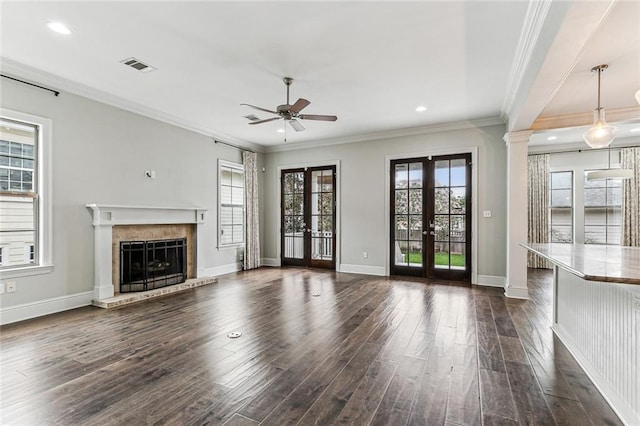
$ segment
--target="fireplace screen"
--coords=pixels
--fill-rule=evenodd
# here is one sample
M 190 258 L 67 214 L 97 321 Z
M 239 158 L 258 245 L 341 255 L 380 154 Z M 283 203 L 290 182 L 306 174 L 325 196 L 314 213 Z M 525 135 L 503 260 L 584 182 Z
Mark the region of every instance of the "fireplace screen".
M 187 278 L 186 251 L 186 238 L 179 239 L 148 241 L 124 241 L 120 243 L 120 293 L 144 291 L 184 282 Z

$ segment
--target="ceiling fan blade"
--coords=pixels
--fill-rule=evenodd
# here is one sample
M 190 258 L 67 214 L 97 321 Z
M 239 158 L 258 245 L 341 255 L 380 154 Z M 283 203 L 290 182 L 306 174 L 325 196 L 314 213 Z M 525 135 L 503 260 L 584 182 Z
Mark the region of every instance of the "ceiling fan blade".
M 294 130 L 298 132 L 303 131 L 305 130 L 304 126 L 298 121 L 294 119 L 290 120 L 288 120 L 289 123 Z
M 275 117 L 271 118 L 262 120 L 254 121 L 247 123 L 250 125 L 252 125 L 264 123 L 281 119 L 281 117 Z
M 299 113 L 299 112 L 310 104 L 310 101 L 307 100 L 302 98 L 299 98 L 289 109 L 290 114 L 291 113 Z
M 329 115 L 318 115 L 302 114 L 297 116 L 299 117 L 297 118 L 310 120 L 327 121 L 335 121 L 337 120 L 337 116 Z
M 278 113 L 275 111 L 270 110 L 252 105 L 248 104 L 241 104 L 241 106 L 246 106 L 262 111 L 277 115 Z

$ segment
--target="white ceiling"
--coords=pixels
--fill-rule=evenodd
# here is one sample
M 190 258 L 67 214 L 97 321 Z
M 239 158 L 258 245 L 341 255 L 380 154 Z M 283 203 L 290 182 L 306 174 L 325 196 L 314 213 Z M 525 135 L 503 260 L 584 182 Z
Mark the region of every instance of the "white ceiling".
M 604 20 L 586 43 L 576 64 L 553 98 L 540 115 L 545 117 L 588 112 L 597 107 L 597 73 L 590 71 L 595 66 L 606 63 L 609 67 L 601 75 L 601 105 L 606 110 L 637 106 L 634 96 L 635 91 L 640 90 L 640 1 L 617 1 Z
M 312 101 L 304 113 L 338 115 L 336 123 L 303 121 L 307 131 L 296 133 L 289 127 L 286 138 L 291 142 L 343 139 L 360 135 L 499 116 L 507 87 L 528 5 L 527 1 L 407 2 L 2 2 L 1 57 L 100 91 L 121 104 L 137 106 L 158 116 L 228 141 L 243 141 L 263 145 L 283 145 L 280 121 L 250 127 L 243 116 L 253 112 L 262 119 L 270 116 L 239 105 L 247 103 L 272 109 L 285 101 L 284 75 L 295 78 L 290 98 L 304 97 Z M 120 61 L 132 56 L 158 69 L 146 75 L 125 66 Z M 45 26 L 48 21 L 63 21 L 73 32 L 69 37 L 54 33 Z M 427 112 L 416 113 L 417 105 L 427 105 Z
M 372 135 L 461 121 L 499 117 L 507 95 L 518 89 L 513 70 L 527 60 L 519 49 L 525 47 L 529 1 L 470 1 L 356 2 L 265 1 L 251 2 L 188 1 L 176 2 L 1 2 L 0 52 L 4 73 L 8 64 L 20 65 L 17 77 L 33 77 L 37 81 L 59 82 L 73 91 L 208 134 L 228 142 L 256 144 L 275 148 L 284 146 L 281 121 L 251 126 L 243 116 L 252 113 L 263 119 L 271 116 L 239 105 L 247 103 L 271 109 L 285 102 L 284 76 L 294 77 L 290 102 L 302 96 L 312 102 L 303 113 L 338 115 L 337 123 L 304 121 L 304 133 L 287 128 L 287 144 L 352 140 Z M 632 95 L 640 86 L 640 0 L 600 0 L 608 12 L 583 45 L 561 81 L 551 78 L 544 82 L 553 94 L 539 117 L 588 112 L 595 108 L 597 81 L 590 68 L 604 62 L 611 67 L 603 74 L 602 105 L 606 110 L 637 106 Z M 549 130 L 535 134 L 532 145 L 580 142 L 583 128 L 556 132 L 560 139 L 548 142 Z M 569 26 L 585 26 L 592 3 L 574 2 Z M 145 75 L 119 63 L 132 56 L 158 69 Z M 51 32 L 45 25 L 51 21 L 62 21 L 74 31 L 69 37 Z M 622 124 L 620 137 L 634 137 L 637 124 Z M 428 107 L 424 113 L 414 111 L 419 104 Z M 551 75 L 542 68 L 539 76 Z

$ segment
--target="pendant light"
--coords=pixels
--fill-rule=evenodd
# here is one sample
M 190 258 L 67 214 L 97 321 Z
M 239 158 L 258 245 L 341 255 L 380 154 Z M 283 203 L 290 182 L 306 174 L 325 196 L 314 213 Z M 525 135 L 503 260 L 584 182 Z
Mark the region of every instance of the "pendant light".
M 594 124 L 584 133 L 583 138 L 586 143 L 593 149 L 604 148 L 610 145 L 613 140 L 618 129 L 606 123 L 605 112 L 600 103 L 601 73 L 609 67 L 605 64 L 593 67 L 590 71 L 598 73 L 598 104 L 597 109 L 594 110 Z
M 611 179 L 616 179 L 627 180 L 633 178 L 634 174 L 633 170 L 629 169 L 615 168 L 611 168 L 611 148 L 609 145 L 608 152 L 608 169 L 602 170 L 591 171 L 587 173 L 587 180 L 589 181 Z

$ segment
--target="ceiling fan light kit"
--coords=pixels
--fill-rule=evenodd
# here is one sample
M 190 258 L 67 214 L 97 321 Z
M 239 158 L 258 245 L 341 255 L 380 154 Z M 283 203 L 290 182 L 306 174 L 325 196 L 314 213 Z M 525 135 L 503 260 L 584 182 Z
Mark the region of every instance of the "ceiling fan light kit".
M 605 148 L 610 145 L 615 138 L 617 128 L 608 124 L 605 118 L 605 112 L 600 103 L 601 87 L 601 73 L 608 68 L 608 65 L 604 64 L 593 67 L 590 71 L 598 73 L 598 103 L 597 107 L 594 111 L 594 124 L 583 134 L 583 139 L 592 149 Z
M 337 116 L 333 115 L 301 114 L 299 113 L 310 104 L 310 101 L 300 97 L 294 104 L 290 104 L 289 97 L 290 87 L 294 80 L 290 77 L 284 77 L 283 81 L 286 86 L 286 103 L 278 106 L 273 110 L 248 104 L 240 104 L 243 106 L 247 106 L 254 109 L 272 114 L 278 116 L 262 120 L 258 120 L 247 123 L 250 125 L 260 124 L 281 119 L 284 119 L 295 131 L 299 132 L 305 130 L 304 126 L 298 120 L 333 121 L 337 121 Z

